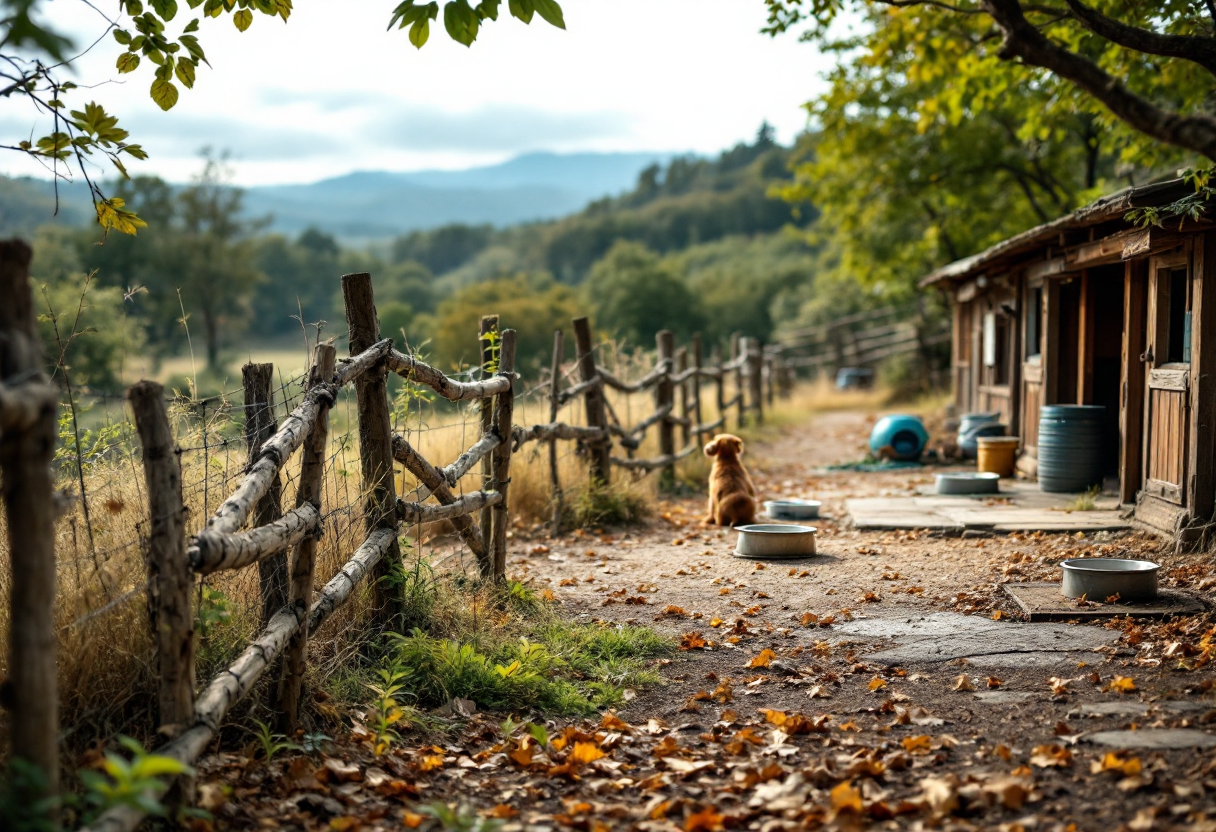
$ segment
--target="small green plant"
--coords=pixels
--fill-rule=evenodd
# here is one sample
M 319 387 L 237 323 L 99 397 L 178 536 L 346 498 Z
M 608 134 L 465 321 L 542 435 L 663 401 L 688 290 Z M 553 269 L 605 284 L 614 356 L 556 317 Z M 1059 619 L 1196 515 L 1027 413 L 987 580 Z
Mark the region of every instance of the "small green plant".
M 161 799 L 170 786 L 166 778 L 193 773 L 191 768 L 176 760 L 165 756 L 148 753 L 138 741 L 121 735 L 118 742 L 132 755 L 130 761 L 111 751 L 105 755 L 101 771 L 84 770 L 79 773 L 84 790 L 83 801 L 87 808 L 86 819 L 91 819 L 115 807 L 126 806 L 153 816 L 163 817 L 168 813 Z
M 1102 491 L 1101 486 L 1092 486 L 1083 494 L 1077 496 L 1067 507 L 1067 511 L 1092 511 L 1096 509 L 1096 502 Z
M 332 741 L 332 737 L 320 732 L 307 733 L 302 735 L 301 750 L 309 754 L 316 754 L 322 751 L 325 743 Z
M 483 371 L 486 376 L 494 375 L 499 372 L 501 349 L 501 333 L 495 329 L 478 336 L 485 346 L 485 353 L 488 359 L 483 366 Z
M 229 622 L 232 610 L 231 603 L 222 591 L 203 585 L 200 595 L 195 621 L 195 629 L 200 639 L 205 641 L 214 636 L 217 631 Z
M 295 751 L 304 750 L 301 746 L 290 741 L 285 735 L 274 732 L 270 725 L 255 718 L 256 729 L 246 729 L 253 735 L 264 762 L 270 763 L 277 754 L 283 751 Z
M 433 819 L 444 832 L 492 832 L 502 827 L 502 821 L 485 818 L 478 815 L 475 809 L 467 804 L 445 804 L 441 802 L 435 802 L 418 808 L 418 814 Z
M 406 680 L 412 675 L 397 660 L 375 671 L 380 683 L 369 683 L 365 686 L 377 695 L 369 713 L 369 720 L 373 734 L 373 751 L 377 757 L 387 752 L 393 744 L 400 741 L 400 735 L 395 726 L 403 721 L 406 714 L 398 699 L 404 689 Z
M 30 800 L 30 795 L 46 794 L 46 778 L 39 768 L 21 758 L 14 758 L 9 761 L 7 776 L 0 784 L 0 828 L 14 832 L 56 832 L 59 826 L 51 821 L 51 811 L 60 800 L 53 796 Z

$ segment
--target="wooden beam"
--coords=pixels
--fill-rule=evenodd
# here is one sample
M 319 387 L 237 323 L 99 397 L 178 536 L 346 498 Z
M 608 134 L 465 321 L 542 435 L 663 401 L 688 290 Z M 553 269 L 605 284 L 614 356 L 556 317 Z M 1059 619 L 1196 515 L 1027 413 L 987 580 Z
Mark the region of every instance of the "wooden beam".
M 1190 473 L 1188 503 L 1194 520 L 1206 522 L 1212 519 L 1216 503 L 1216 232 L 1209 231 L 1195 238 L 1192 259 L 1192 312 L 1190 445 L 1187 469 Z
M 1144 406 L 1145 387 L 1144 366 L 1140 358 L 1146 347 L 1146 313 L 1148 264 L 1145 259 L 1126 263 L 1124 282 L 1124 295 L 1120 424 L 1122 456 L 1120 466 L 1120 499 L 1123 504 L 1135 504 L 1142 479 Z
M 511 478 L 512 446 L 512 434 L 514 406 L 514 391 L 510 387 L 496 397 L 493 418 L 493 431 L 502 441 L 491 453 L 491 479 L 489 487 L 501 494 L 501 501 L 493 507 L 491 515 L 491 527 L 489 552 L 492 570 L 489 576 L 498 581 L 504 581 L 510 519 L 508 502 Z M 517 341 L 517 331 L 508 329 L 503 331 L 501 336 L 498 373 L 500 377 L 510 380 L 514 373 Z

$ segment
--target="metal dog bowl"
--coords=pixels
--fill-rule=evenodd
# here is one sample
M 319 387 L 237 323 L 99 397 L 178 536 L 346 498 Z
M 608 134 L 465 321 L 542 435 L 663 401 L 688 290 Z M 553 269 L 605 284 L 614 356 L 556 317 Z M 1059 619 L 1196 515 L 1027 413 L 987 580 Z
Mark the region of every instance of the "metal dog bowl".
M 1063 576 L 1062 592 L 1065 597 L 1078 598 L 1084 595 L 1088 600 L 1102 602 L 1107 598 L 1117 594 L 1121 602 L 1136 603 L 1153 601 L 1157 598 L 1159 564 L 1142 560 L 1111 558 L 1081 558 L 1062 561 Z
M 763 502 L 768 518 L 786 520 L 797 520 L 818 519 L 822 502 L 814 500 L 789 499 L 787 500 L 776 500 Z
M 788 524 L 755 524 L 736 527 L 738 537 L 736 545 L 736 554 L 743 557 L 762 558 L 798 558 L 816 554 L 816 527 Z
M 981 472 L 960 472 L 936 474 L 936 494 L 941 495 L 961 495 L 994 494 L 999 493 L 1000 474 Z

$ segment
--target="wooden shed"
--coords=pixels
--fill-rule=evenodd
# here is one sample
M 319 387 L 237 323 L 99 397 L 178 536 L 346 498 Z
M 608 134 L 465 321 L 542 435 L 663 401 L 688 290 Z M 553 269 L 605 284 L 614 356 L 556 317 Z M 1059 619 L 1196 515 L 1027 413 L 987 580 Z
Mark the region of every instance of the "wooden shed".
M 1047 404 L 1096 404 L 1106 406 L 1107 474 L 1118 481 L 1119 494 L 1140 524 L 1193 541 L 1213 516 L 1216 478 L 1216 224 L 1206 218 L 1168 221 L 1162 226 L 1138 226 L 1126 217 L 1132 209 L 1164 206 L 1194 193 L 1194 187 L 1180 179 L 1127 189 L 931 273 L 921 283 L 944 291 L 953 301 L 952 378 L 959 412 L 996 412 L 1023 441 L 1018 470 L 1032 478 L 1036 472 L 1040 408 Z

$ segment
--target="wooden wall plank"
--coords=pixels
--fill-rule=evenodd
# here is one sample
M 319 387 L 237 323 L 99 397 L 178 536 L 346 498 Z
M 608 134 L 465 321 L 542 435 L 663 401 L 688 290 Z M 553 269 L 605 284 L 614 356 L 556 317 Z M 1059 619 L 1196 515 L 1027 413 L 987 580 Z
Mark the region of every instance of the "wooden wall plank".
M 1142 259 L 1126 263 L 1125 276 L 1122 364 L 1122 390 L 1120 420 L 1121 441 L 1123 450 L 1120 474 L 1120 497 L 1123 504 L 1135 503 L 1142 479 L 1144 404 L 1144 365 L 1139 359 L 1145 348 L 1145 321 L 1147 293 L 1147 260 Z
M 1193 518 L 1206 521 L 1213 516 L 1216 505 L 1216 264 L 1216 233 L 1209 231 L 1195 238 L 1192 255 L 1192 335 L 1189 446 L 1187 450 L 1187 467 L 1191 474 L 1191 481 L 1188 485 L 1188 504 Z

